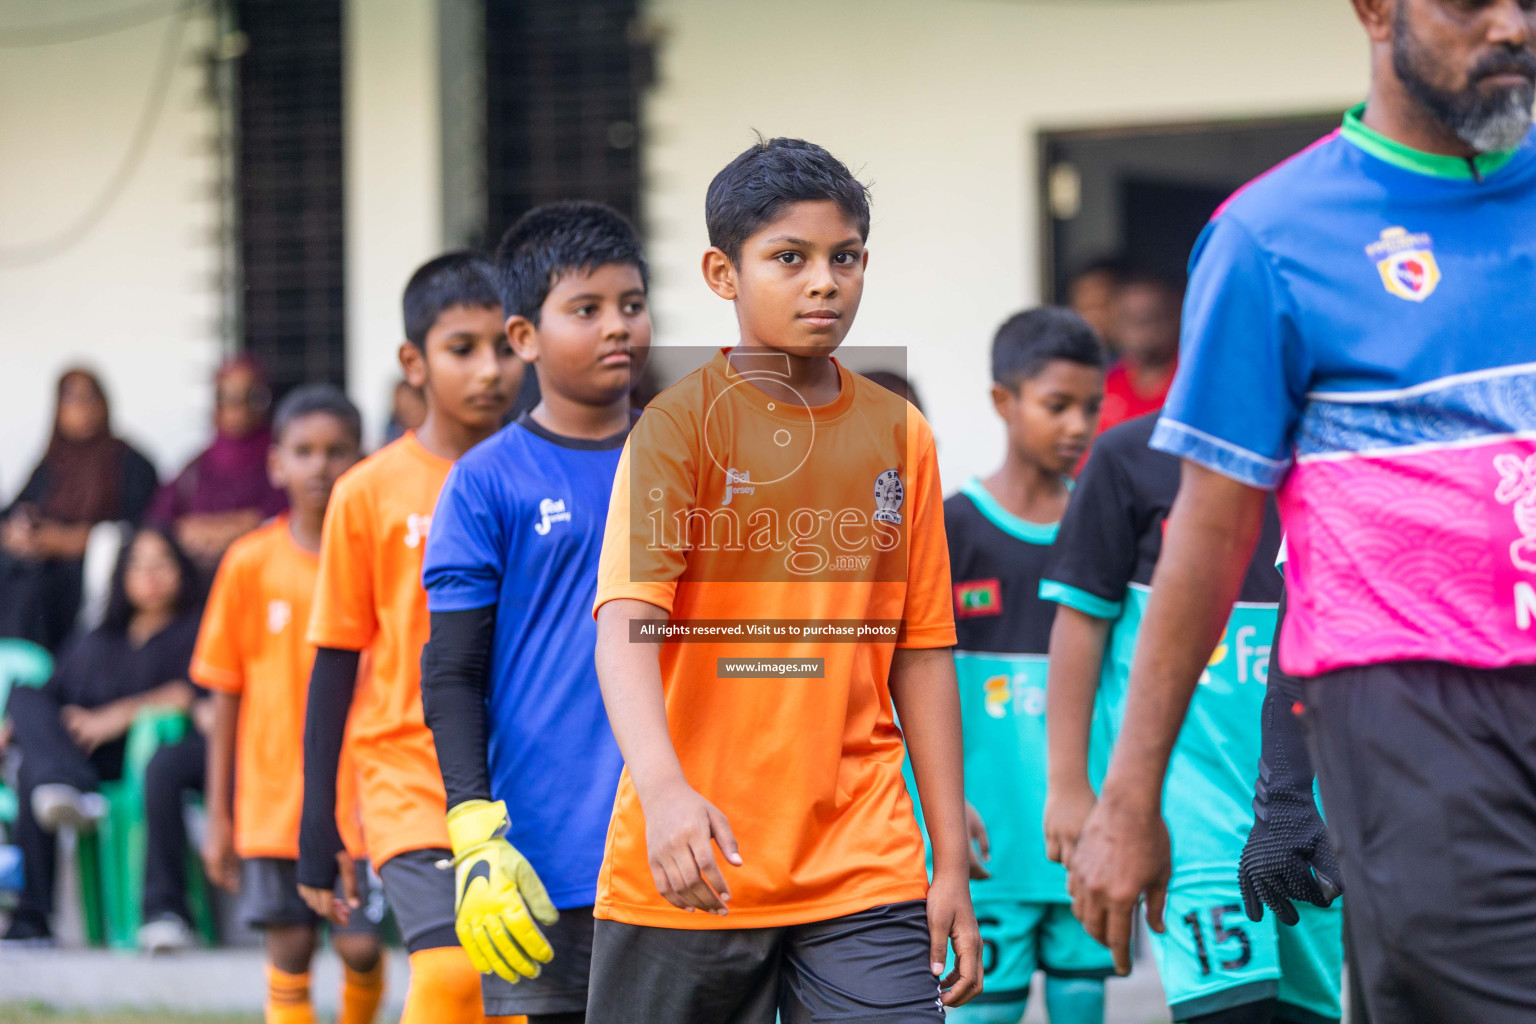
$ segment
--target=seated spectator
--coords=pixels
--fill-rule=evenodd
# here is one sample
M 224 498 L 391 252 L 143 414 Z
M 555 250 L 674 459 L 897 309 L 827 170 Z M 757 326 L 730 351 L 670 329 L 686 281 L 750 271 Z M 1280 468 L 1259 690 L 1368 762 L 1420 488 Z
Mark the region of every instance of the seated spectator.
M 140 949 L 148 953 L 172 952 L 190 947 L 194 940 L 186 889 L 188 841 L 184 805 L 186 794 L 202 794 L 206 773 L 207 737 L 213 726 L 213 702 L 205 690 L 198 688 L 189 710 L 193 724 L 179 742 L 160 747 L 145 769 L 144 794 L 146 833 L 146 855 L 141 924 L 136 938 Z
M 54 834 L 61 826 L 90 829 L 107 813 L 106 801 L 97 792 L 100 784 L 122 776 L 127 734 L 140 710 L 150 707 L 189 709 L 197 692 L 187 677 L 199 622 L 191 562 L 169 538 L 154 529 L 142 529 L 124 549 L 113 578 L 111 596 L 103 625 L 68 644 L 50 681 L 42 688 L 18 687 L 12 690 L 7 709 L 14 726 L 12 742 L 20 748 L 19 805 L 14 835 L 23 855 L 25 886 L 4 940 L 37 943 L 49 943 L 56 852 Z
M 1120 359 L 1107 373 L 1099 426 L 1100 433 L 1120 423 L 1161 410 L 1177 368 L 1182 296 L 1172 284 L 1156 276 L 1137 274 L 1126 279 L 1115 296 L 1114 334 L 1119 346 Z
M 272 399 L 270 387 L 254 360 L 242 356 L 227 361 L 217 373 L 215 399 L 216 440 L 157 494 L 150 516 L 155 525 L 168 529 L 205 575 L 209 577 L 230 543 L 266 519 L 286 509 L 286 496 L 268 480 L 267 461 L 270 444 L 269 412 Z
M 53 430 L 45 454 L 14 502 L 0 516 L 0 636 L 24 638 L 55 652 L 69 635 L 81 605 L 82 563 L 91 529 L 101 522 L 125 521 L 136 524 L 149 504 L 157 484 L 156 473 L 149 460 L 111 432 L 109 404 L 98 378 L 84 369 L 70 369 L 59 379 Z

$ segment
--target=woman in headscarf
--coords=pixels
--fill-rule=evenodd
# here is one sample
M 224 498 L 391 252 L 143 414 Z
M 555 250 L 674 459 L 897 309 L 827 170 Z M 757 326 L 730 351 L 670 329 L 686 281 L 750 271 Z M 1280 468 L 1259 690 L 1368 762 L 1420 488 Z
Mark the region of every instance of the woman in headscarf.
M 286 496 L 269 482 L 267 463 L 271 440 L 270 427 L 271 387 L 253 359 L 240 355 L 222 364 L 215 378 L 215 441 L 157 494 L 150 520 L 171 532 L 205 575 L 211 575 L 227 547 L 236 539 L 287 506 Z
M 82 562 L 92 527 L 103 522 L 139 522 L 158 484 L 154 468 L 143 455 L 112 434 L 108 401 L 98 377 L 85 369 L 67 370 L 59 379 L 53 431 L 45 454 L 18 497 L 0 516 L 0 636 L 24 638 L 56 651 L 71 629 L 80 607 Z

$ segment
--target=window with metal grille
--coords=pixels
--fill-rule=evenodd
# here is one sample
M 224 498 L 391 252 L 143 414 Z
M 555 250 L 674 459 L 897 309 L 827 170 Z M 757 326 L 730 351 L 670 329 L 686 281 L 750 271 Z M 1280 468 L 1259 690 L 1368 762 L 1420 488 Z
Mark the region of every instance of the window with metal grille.
M 639 103 L 651 72 L 650 48 L 638 30 L 638 0 L 573 0 L 556 4 L 537 0 L 485 0 L 486 121 L 486 244 L 493 247 L 510 223 L 532 206 L 557 199 L 589 199 L 608 203 L 629 217 L 639 230 L 640 156 Z
M 237 0 L 235 11 L 249 45 L 240 62 L 238 138 L 240 241 L 243 281 L 244 345 L 267 366 L 279 391 L 306 381 L 326 381 L 341 385 L 345 381 L 342 85 L 342 8 L 340 0 Z

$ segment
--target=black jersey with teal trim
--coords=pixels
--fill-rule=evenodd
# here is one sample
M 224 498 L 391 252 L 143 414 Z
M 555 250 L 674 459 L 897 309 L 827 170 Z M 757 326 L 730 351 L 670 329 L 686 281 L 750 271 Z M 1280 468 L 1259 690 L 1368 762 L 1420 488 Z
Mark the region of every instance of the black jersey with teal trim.
M 1231 880 L 1252 822 L 1251 804 L 1260 748 L 1260 716 L 1282 580 L 1274 566 L 1281 535 L 1273 500 L 1266 501 L 1262 534 L 1223 634 L 1201 677 L 1170 763 L 1163 805 L 1174 849 L 1173 884 Z M 1113 742 L 1123 726 L 1130 671 L 1168 516 L 1179 488 L 1180 460 L 1147 446 L 1157 419 L 1155 413 L 1112 428 L 1097 440 L 1065 515 L 1040 590 L 1045 598 L 1112 622 L 1098 691 L 1097 722 Z

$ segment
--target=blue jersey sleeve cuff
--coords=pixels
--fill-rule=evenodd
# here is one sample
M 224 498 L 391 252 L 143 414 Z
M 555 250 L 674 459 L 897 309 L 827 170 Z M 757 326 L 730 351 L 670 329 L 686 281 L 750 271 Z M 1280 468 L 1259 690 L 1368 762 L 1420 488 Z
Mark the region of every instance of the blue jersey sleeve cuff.
M 1277 487 L 1290 467 L 1290 460 L 1273 460 L 1187 425 L 1164 416 L 1159 419 L 1149 443 L 1150 447 L 1180 458 L 1190 460 L 1230 478 L 1253 487 L 1271 490 Z
M 487 591 L 459 587 L 451 589 L 427 588 L 428 611 L 441 613 L 474 610 L 498 604 L 499 595 L 494 589 Z
M 1073 586 L 1048 579 L 1040 581 L 1039 593 L 1040 599 L 1064 605 L 1088 615 L 1107 620 L 1112 620 L 1118 618 L 1123 607 L 1120 602 L 1111 601 Z

